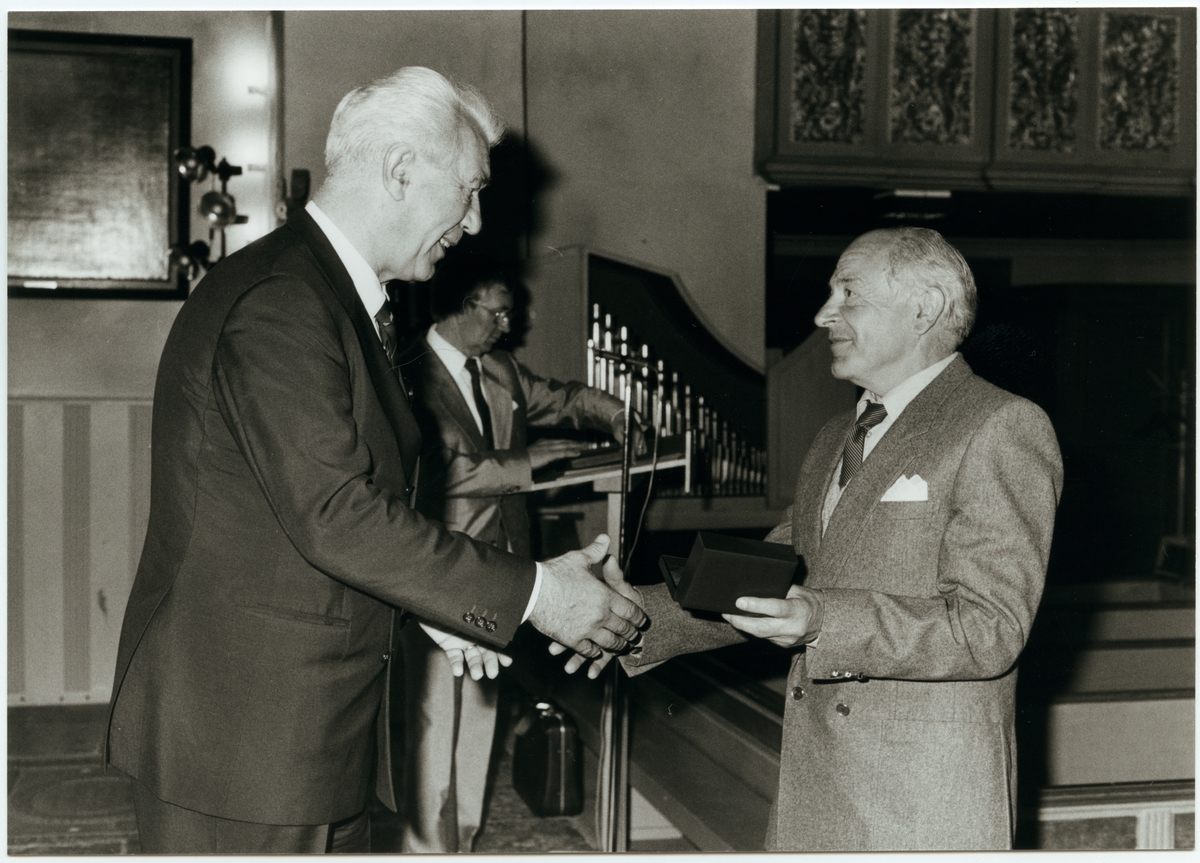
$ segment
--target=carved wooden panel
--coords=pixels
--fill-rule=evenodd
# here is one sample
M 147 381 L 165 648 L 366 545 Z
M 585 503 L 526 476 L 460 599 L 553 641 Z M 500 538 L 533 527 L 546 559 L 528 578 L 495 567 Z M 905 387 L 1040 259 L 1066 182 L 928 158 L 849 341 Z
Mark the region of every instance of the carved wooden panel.
M 1015 9 L 777 10 L 760 12 L 759 75 L 774 77 L 760 88 L 757 157 L 761 171 L 772 181 L 793 185 L 857 185 L 883 187 L 1188 194 L 1195 189 L 1195 9 L 1184 7 L 1163 9 L 1027 8 Z
M 792 141 L 805 143 L 830 142 L 861 145 L 865 139 L 866 99 L 867 13 L 862 10 L 809 10 L 792 11 L 792 57 L 790 131 Z
M 1025 150 L 1073 152 L 1078 131 L 1079 107 L 1079 33 L 1080 11 L 1071 9 L 1031 8 L 1014 10 L 1012 16 L 1006 129 L 1008 147 Z
M 1178 14 L 1147 14 L 1131 11 L 1101 13 L 1099 143 L 1102 148 L 1113 150 L 1170 150 L 1178 144 L 1181 22 Z
M 1057 9 L 1010 9 L 1000 11 L 997 68 L 999 88 L 993 161 L 986 175 L 995 188 L 1185 194 L 1194 189 L 1195 141 L 1195 12 L 1190 9 L 1143 10 Z
M 895 13 L 890 50 L 888 118 L 890 142 L 944 145 L 969 144 L 972 140 L 974 104 L 973 91 L 976 11 L 969 9 L 919 10 L 900 10 Z

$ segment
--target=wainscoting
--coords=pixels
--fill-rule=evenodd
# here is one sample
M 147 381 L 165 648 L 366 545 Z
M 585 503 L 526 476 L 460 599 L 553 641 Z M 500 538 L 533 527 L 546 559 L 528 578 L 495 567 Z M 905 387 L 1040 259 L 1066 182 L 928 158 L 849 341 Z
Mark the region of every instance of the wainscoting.
M 109 700 L 120 626 L 143 543 L 149 513 L 151 404 L 149 400 L 105 399 L 78 400 L 21 398 L 8 400 L 8 693 L 10 705 L 41 705 L 102 702 Z

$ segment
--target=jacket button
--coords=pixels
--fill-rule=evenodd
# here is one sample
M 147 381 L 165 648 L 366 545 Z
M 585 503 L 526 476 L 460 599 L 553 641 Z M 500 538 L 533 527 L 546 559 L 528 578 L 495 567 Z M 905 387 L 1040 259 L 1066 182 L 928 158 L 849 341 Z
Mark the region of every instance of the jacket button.
M 858 681 L 862 682 L 867 679 L 866 675 L 862 672 L 855 673 L 855 677 Z
M 414 490 L 414 487 L 410 485 L 406 485 L 404 492 L 404 496 L 411 496 Z
M 833 678 L 837 678 L 841 677 L 842 672 L 835 670 L 830 672 L 830 676 Z
M 381 656 L 381 662 L 385 664 L 389 661 L 390 657 L 390 653 L 385 652 Z
M 474 621 L 474 625 L 478 628 L 484 628 L 486 624 L 485 618 L 481 617 L 477 617 Z
M 835 708 L 838 713 L 843 716 L 848 716 L 850 713 L 850 708 L 843 703 L 838 703 Z
M 486 630 L 490 633 L 494 633 L 497 627 L 496 622 L 491 620 L 488 620 L 485 626 Z
M 805 695 L 805 691 L 801 686 L 797 686 L 792 689 L 791 694 L 793 699 L 798 700 L 802 699 Z
M 465 612 L 462 618 L 464 622 L 468 624 L 472 624 L 475 620 L 475 615 L 470 612 Z

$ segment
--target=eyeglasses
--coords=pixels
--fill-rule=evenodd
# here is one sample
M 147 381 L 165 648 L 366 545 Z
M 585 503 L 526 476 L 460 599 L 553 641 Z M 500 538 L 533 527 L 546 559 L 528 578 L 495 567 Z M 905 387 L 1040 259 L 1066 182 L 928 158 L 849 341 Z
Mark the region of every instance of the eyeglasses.
M 507 325 L 511 322 L 510 310 L 506 309 L 493 309 L 484 305 L 476 299 L 472 299 L 472 302 L 478 307 L 491 314 L 494 322 L 498 324 Z

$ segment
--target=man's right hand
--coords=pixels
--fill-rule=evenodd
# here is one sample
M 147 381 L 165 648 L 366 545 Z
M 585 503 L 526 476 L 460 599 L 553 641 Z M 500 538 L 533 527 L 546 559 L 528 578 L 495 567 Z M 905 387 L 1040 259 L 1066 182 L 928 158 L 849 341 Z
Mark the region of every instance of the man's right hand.
M 578 654 L 591 658 L 601 657 L 603 650 L 619 652 L 637 637 L 639 630 L 649 622 L 644 612 L 633 602 L 621 595 L 591 573 L 590 567 L 601 562 L 607 554 L 610 539 L 601 533 L 591 544 L 584 548 L 544 562 L 541 588 L 529 620 L 535 628 Z
M 645 605 L 640 592 L 626 581 L 614 557 L 610 555 L 605 559 L 602 569 L 603 581 L 616 591 L 640 606 Z M 588 679 L 596 679 L 614 656 L 613 652 L 603 651 L 601 657 L 591 659 L 587 673 Z M 588 658 L 574 652 L 569 658 L 565 666 L 566 673 L 573 674 L 585 664 L 589 662 Z M 556 656 L 568 652 L 568 648 L 557 642 L 552 642 L 549 646 L 550 654 Z
M 541 439 L 531 444 L 527 449 L 532 469 L 537 470 L 557 460 L 576 457 L 585 451 L 585 446 L 579 442 L 570 440 L 550 439 Z

